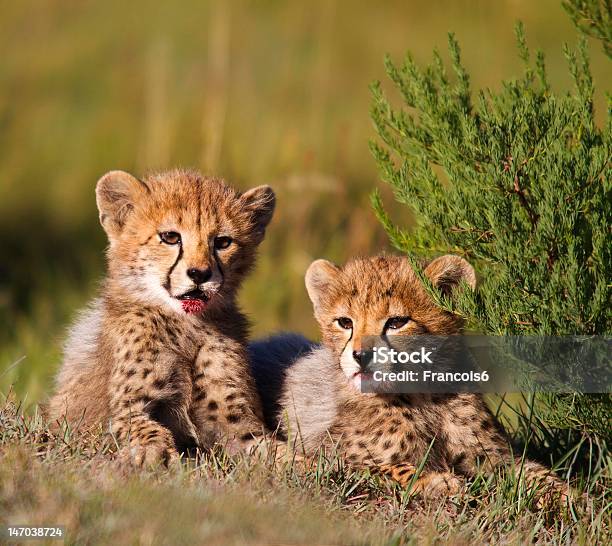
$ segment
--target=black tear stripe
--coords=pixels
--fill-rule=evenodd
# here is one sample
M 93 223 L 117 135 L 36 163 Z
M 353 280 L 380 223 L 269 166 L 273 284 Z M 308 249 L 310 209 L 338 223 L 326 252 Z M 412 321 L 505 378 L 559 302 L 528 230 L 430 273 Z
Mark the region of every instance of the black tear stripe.
M 355 331 L 351 330 L 351 334 L 349 338 L 345 344 L 341 352 L 341 356 L 343 354 L 351 340 L 352 340 L 354 332 Z
M 179 262 L 182 258 L 183 254 L 183 247 L 181 243 L 179 246 L 179 250 L 177 258 L 173 264 L 168 271 L 165 284 L 164 283 L 164 288 L 169 291 L 170 291 L 171 285 L 171 275 L 173 271 Z
M 213 255 L 218 268 L 221 276 L 221 283 L 225 282 L 224 281 L 224 272 L 218 257 L 217 251 L 213 249 Z

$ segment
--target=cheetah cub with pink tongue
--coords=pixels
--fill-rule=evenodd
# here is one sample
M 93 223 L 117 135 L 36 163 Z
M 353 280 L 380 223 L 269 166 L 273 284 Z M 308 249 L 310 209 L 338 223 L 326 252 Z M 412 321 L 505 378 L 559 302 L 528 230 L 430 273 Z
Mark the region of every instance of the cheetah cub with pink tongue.
M 322 335 L 322 346 L 314 347 L 298 336 L 282 336 L 251 344 L 252 364 L 270 427 L 276 425 L 300 451 L 312 456 L 322 446 L 334 446 L 351 465 L 370 468 L 390 476 L 405 486 L 412 482 L 420 463 L 428 454 L 423 470 L 414 482 L 414 489 L 426 497 L 457 493 L 465 478 L 473 477 L 479 468 L 491 472 L 503 465 L 515 465 L 530 483 L 541 485 L 542 499 L 565 494 L 564 484 L 545 467 L 534 462 L 515 462 L 507 439 L 479 394 L 382 394 L 362 393 L 360 389 L 360 364 L 362 340 L 365 336 L 425 334 L 443 336 L 462 333 L 462 320 L 434 305 L 406 258 L 382 256 L 353 260 L 341 268 L 325 260 L 314 261 L 306 273 L 306 285 Z M 474 289 L 475 277 L 473 269 L 463 258 L 447 255 L 434 260 L 423 270 L 431 282 L 450 297 L 463 279 Z
M 164 463 L 191 447 L 206 448 L 221 440 L 242 447 L 254 443 L 263 431 L 261 407 L 246 355 L 247 321 L 236 304 L 236 290 L 254 262 L 255 254 L 274 211 L 275 197 L 270 187 L 261 186 L 241 194 L 220 180 L 203 177 L 195 172 L 176 170 L 140 179 L 121 171 L 110 172 L 99 180 L 96 191 L 100 220 L 109 238 L 108 273 L 100 295 L 72 327 L 65 349 L 65 358 L 57 379 L 57 391 L 48 405 L 48 416 L 56 423 L 66 422 L 77 429 L 109 428 L 136 464 Z

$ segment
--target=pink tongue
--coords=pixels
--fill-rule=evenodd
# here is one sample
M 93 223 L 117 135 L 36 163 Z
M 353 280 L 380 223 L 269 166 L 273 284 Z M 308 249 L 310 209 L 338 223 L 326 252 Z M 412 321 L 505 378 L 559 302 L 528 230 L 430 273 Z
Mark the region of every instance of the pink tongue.
M 181 301 L 182 308 L 186 313 L 190 313 L 195 314 L 202 312 L 206 306 L 205 302 L 201 300 L 190 299 L 186 299 Z

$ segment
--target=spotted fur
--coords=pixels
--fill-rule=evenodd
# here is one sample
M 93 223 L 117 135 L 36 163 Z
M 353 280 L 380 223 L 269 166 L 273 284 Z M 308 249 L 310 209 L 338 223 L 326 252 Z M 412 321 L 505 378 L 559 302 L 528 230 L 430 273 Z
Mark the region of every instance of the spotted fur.
M 286 437 L 297 444 L 299 450 L 312 455 L 323 446 L 332 446 L 340 451 L 349 463 L 358 467 L 367 467 L 390 476 L 405 486 L 410 483 L 420 494 L 436 496 L 457 492 L 465 478 L 473 477 L 480 468 L 490 473 L 506 464 L 524 474 L 530 483 L 546 486 L 542 490 L 564 494 L 565 486 L 549 469 L 530 460 L 523 464 L 514 457 L 506 436 L 479 394 L 369 394 L 360 392 L 358 355 L 363 337 L 386 334 L 407 335 L 452 335 L 461 333 L 463 325 L 461 319 L 437 307 L 428 295 L 407 260 L 400 257 L 380 256 L 351 261 L 341 268 L 323 260 L 314 261 L 306 275 L 306 284 L 322 334 L 322 345 L 311 349 L 310 353 L 281 364 L 270 360 L 265 366 L 260 362 L 255 371 L 260 384 L 259 375 L 278 375 L 281 368 L 283 385 L 275 418 Z M 466 261 L 456 256 L 443 256 L 430 263 L 424 271 L 435 286 L 450 296 L 463 280 L 473 288 L 475 284 L 474 270 Z M 427 457 L 422 473 L 415 477 L 418 465 Z M 282 339 L 271 339 L 269 345 L 282 343 Z M 390 323 L 401 327 L 389 332 Z M 271 351 L 259 347 L 262 356 Z M 408 320 L 390 321 L 394 316 Z
M 65 421 L 74 428 L 108 427 L 138 464 L 165 462 L 192 447 L 207 448 L 220 441 L 249 443 L 262 434 L 263 426 L 259 399 L 249 367 L 246 346 L 248 323 L 236 304 L 236 290 L 254 262 L 256 250 L 274 211 L 274 192 L 265 185 L 240 194 L 220 180 L 203 177 L 195 172 L 177 170 L 139 179 L 121 171 L 110 172 L 99 181 L 96 190 L 100 219 L 109 239 L 108 274 L 100 295 L 73 325 L 65 349 L 64 361 L 57 378 L 57 391 L 49 403 L 48 414 L 56 424 Z M 198 296 L 185 300 L 185 294 Z

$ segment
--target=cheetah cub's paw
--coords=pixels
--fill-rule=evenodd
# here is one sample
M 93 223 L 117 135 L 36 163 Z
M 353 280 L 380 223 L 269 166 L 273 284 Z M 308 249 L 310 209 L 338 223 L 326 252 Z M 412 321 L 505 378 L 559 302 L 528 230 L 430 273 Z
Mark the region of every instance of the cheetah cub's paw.
M 120 455 L 121 459 L 139 468 L 154 467 L 162 466 L 169 467 L 177 462 L 179 458 L 172 435 L 169 431 L 160 428 L 154 432 L 150 432 L 140 436 L 132 436 L 129 441 L 129 444 L 123 448 Z
M 437 498 L 455 495 L 461 490 L 462 484 L 461 480 L 454 474 L 450 472 L 442 472 L 424 471 L 414 480 L 417 470 L 413 464 L 406 463 L 391 465 L 384 465 L 380 467 L 380 471 L 391 478 L 405 488 L 409 486 L 414 481 L 412 489 L 413 492 L 424 498 Z
M 415 484 L 414 491 L 419 493 L 424 498 L 429 499 L 447 497 L 455 495 L 459 493 L 462 487 L 462 481 L 456 475 L 451 472 L 428 472 L 422 474 L 417 480 Z

